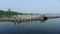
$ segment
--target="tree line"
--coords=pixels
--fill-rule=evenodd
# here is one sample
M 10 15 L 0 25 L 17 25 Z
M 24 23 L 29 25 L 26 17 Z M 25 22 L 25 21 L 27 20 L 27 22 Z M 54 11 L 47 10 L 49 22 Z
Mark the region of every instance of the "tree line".
M 8 11 L 0 10 L 0 15 L 27 15 L 23 13 L 17 13 L 19 12 L 12 11 L 9 9 Z

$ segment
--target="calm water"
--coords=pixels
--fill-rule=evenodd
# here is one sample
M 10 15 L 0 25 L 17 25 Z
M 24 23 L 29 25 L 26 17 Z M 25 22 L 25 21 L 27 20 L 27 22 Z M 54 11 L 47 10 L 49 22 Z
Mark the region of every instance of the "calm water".
M 0 34 L 60 34 L 60 18 L 55 18 L 57 19 L 50 19 L 43 21 L 35 21 L 23 22 L 8 22 L 4 21 L 6 22 L 1 21 L 0 24 Z

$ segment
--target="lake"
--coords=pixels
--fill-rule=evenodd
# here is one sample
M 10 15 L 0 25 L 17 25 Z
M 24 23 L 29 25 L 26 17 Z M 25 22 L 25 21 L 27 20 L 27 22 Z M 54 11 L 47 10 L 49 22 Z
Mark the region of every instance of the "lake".
M 60 18 L 54 18 L 56 19 L 51 19 L 39 21 L 33 21 L 21 22 L 10 22 L 4 21 L 0 21 L 0 34 L 60 34 Z

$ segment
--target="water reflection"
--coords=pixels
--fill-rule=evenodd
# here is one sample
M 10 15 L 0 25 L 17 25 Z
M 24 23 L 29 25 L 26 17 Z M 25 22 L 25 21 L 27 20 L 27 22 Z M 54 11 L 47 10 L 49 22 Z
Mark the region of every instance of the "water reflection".
M 43 19 L 45 20 L 40 20 L 40 23 L 44 23 L 49 19 Z
M 15 24 L 13 25 L 20 25 L 22 23 L 33 23 L 33 20 L 29 21 L 20 21 L 22 22 L 14 21 L 0 21 L 1 22 L 11 22 Z M 37 21 L 41 23 L 45 23 L 48 19 L 43 19 L 45 20 L 35 20 L 36 23 Z
M 24 22 L 29 23 L 33 23 L 33 21 L 28 21 L 16 22 L 17 21 L 13 22 L 15 26 L 16 25 L 20 25 L 22 23 L 26 23 Z M 39 21 L 40 23 L 44 23 L 49 19 L 45 19 L 43 20 L 36 20 L 35 22 Z

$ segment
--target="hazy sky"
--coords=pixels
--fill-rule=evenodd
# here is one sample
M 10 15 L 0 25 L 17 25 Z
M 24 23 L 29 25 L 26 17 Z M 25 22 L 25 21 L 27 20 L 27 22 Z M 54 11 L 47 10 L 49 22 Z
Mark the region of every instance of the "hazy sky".
M 8 10 L 10 7 L 10 9 L 18 12 L 29 13 L 60 13 L 60 0 L 0 0 L 0 9 L 4 10 Z

